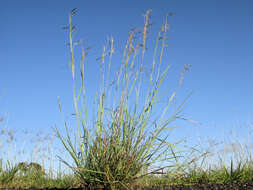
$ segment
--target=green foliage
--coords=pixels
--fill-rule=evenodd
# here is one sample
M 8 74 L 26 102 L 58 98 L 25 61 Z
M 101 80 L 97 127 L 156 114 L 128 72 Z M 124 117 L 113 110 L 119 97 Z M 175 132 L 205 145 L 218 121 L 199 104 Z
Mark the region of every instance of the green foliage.
M 242 168 L 241 161 L 238 165 L 236 169 L 234 169 L 233 162 L 232 158 L 230 164 L 230 171 L 225 165 L 224 168 L 224 183 L 230 183 L 235 181 L 239 181 L 241 180 L 243 176 L 243 172 L 245 169 L 245 164 Z
M 45 175 L 45 171 L 44 170 L 41 166 L 41 165 L 35 162 L 32 162 L 28 164 L 29 163 L 24 162 L 20 162 L 17 166 L 18 170 L 24 175 L 32 174 L 34 175 L 38 175 L 40 176 Z
M 8 161 L 6 170 L 3 170 L 2 165 L 2 161 L 1 159 L 0 175 L 0 184 L 7 184 L 11 183 L 15 176 L 15 175 L 18 171 L 19 170 L 18 167 L 14 166 L 14 168 L 9 161 Z

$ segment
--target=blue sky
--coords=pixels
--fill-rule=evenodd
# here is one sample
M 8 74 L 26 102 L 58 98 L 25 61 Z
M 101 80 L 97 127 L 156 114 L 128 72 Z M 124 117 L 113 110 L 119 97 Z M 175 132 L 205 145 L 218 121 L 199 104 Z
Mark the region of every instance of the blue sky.
M 191 64 L 190 72 L 186 73 L 183 84 L 178 94 L 178 102 L 182 101 L 192 90 L 192 95 L 185 105 L 184 110 L 185 117 L 198 121 L 198 128 L 188 123 L 182 123 L 183 128 L 173 132 L 173 137 L 184 137 L 189 135 L 214 138 L 223 138 L 224 134 L 234 127 L 238 129 L 237 133 L 242 137 L 249 134 L 249 124 L 253 118 L 252 103 L 253 92 L 252 87 L 253 77 L 252 73 L 253 67 L 253 27 L 252 23 L 253 15 L 253 2 L 249 0 L 238 1 L 232 0 L 193 0 L 189 1 L 163 0 L 154 1 L 148 0 L 135 1 L 131 0 L 125 1 L 114 0 L 100 1 L 96 0 L 90 1 L 77 0 L 73 1 L 52 1 L 47 0 L 41 1 L 13 1 L 1 0 L 0 19 L 1 24 L 0 37 L 0 114 L 6 118 L 4 125 L 12 129 L 38 131 L 42 130 L 50 133 L 54 124 L 61 128 L 62 125 L 57 103 L 57 97 L 61 98 L 66 119 L 70 121 L 73 110 L 71 75 L 68 65 L 70 58 L 68 43 L 68 33 L 62 29 L 68 22 L 68 14 L 73 7 L 78 9 L 77 15 L 72 19 L 77 28 L 75 39 L 82 38 L 88 38 L 88 45 L 93 46 L 88 57 L 86 64 L 87 79 L 86 86 L 88 96 L 92 97 L 96 91 L 99 63 L 96 59 L 100 54 L 103 46 L 106 41 L 106 36 L 114 36 L 116 53 L 112 64 L 116 64 L 115 69 L 120 62 L 124 45 L 127 39 L 129 30 L 134 27 L 143 28 L 144 20 L 143 15 L 147 9 L 152 8 L 149 38 L 150 44 L 154 42 L 156 35 L 168 12 L 173 12 L 175 16 L 168 18 L 171 29 L 168 34 L 168 49 L 163 63 L 171 65 L 168 79 L 165 83 L 163 88 L 174 87 L 179 79 L 180 72 L 185 64 Z M 152 58 L 154 46 L 150 45 L 145 56 Z M 147 60 L 147 66 L 151 66 L 151 61 Z

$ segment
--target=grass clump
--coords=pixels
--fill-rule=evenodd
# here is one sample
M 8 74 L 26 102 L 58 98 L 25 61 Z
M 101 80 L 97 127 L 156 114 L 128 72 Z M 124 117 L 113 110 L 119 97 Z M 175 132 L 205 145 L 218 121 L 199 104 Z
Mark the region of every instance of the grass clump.
M 182 104 L 178 106 L 172 114 L 168 118 L 163 119 L 167 114 L 168 109 L 175 97 L 176 93 L 182 82 L 185 71 L 189 70 L 189 64 L 183 68 L 177 89 L 170 95 L 159 120 L 152 123 L 150 120 L 159 99 L 159 89 L 165 78 L 170 66 L 169 64 L 163 71 L 161 68 L 162 60 L 166 46 L 167 33 L 169 28 L 168 21 L 168 14 L 165 22 L 162 26 L 155 41 L 154 55 L 151 72 L 149 74 L 148 88 L 145 100 L 144 105 L 140 106 L 138 100 L 140 93 L 142 81 L 144 57 L 146 49 L 146 42 L 148 29 L 150 25 L 149 18 L 151 10 L 146 11 L 144 26 L 141 42 L 136 42 L 136 32 L 132 30 L 130 33 L 123 52 L 123 57 L 120 69 L 117 73 L 115 93 L 118 96 L 113 97 L 117 106 L 110 109 L 108 109 L 112 104 L 106 104 L 109 99 L 111 91 L 105 78 L 105 61 L 108 57 L 109 63 L 107 74 L 109 75 L 112 56 L 114 53 L 113 38 L 110 39 L 110 48 L 107 53 L 105 47 L 100 58 L 102 71 L 101 76 L 101 86 L 100 90 L 95 98 L 95 102 L 98 101 L 96 113 L 95 126 L 88 126 L 87 118 L 85 82 L 84 77 L 84 60 L 88 53 L 81 45 L 81 61 L 80 72 L 81 84 L 80 89 L 76 92 L 76 59 L 74 55 L 74 47 L 77 42 L 74 42 L 72 36 L 75 28 L 72 24 L 72 18 L 77 10 L 73 9 L 69 16 L 69 25 L 68 25 L 71 60 L 71 68 L 73 83 L 73 94 L 77 132 L 75 136 L 75 144 L 71 138 L 65 121 L 65 127 L 67 135 L 66 138 L 55 128 L 58 136 L 74 162 L 74 166 L 60 157 L 61 160 L 72 169 L 79 178 L 85 187 L 93 188 L 98 185 L 108 189 L 129 189 L 131 185 L 137 180 L 151 173 L 157 172 L 167 167 L 172 167 L 170 165 L 148 172 L 148 168 L 158 161 L 170 161 L 177 158 L 176 144 L 173 144 L 167 141 L 168 135 L 163 137 L 166 131 L 177 127 L 169 127 L 170 123 L 180 118 L 179 114 L 182 110 Z M 132 104 L 130 103 L 133 94 L 133 90 L 135 90 L 136 101 Z M 105 117 L 111 115 L 111 120 L 106 122 Z M 94 135 L 91 134 L 91 128 L 95 129 Z M 59 107 L 61 113 L 61 104 L 59 99 Z M 130 104 L 135 106 L 131 111 Z M 77 43 L 83 45 L 81 40 Z M 137 53 L 142 49 L 141 53 Z M 138 66 L 138 59 L 140 63 Z

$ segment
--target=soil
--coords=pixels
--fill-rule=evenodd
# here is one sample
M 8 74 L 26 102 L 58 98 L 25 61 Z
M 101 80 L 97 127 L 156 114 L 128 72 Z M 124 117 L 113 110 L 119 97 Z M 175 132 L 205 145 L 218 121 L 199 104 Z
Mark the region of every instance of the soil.
M 214 184 L 216 183 L 210 184 L 204 184 L 192 185 L 188 186 L 184 185 L 164 186 L 148 187 L 141 187 L 143 188 L 136 186 L 132 189 L 135 190 L 253 190 L 253 181 L 245 181 L 243 182 L 235 182 L 228 184 Z M 42 190 L 87 190 L 83 188 L 62 189 L 56 188 L 55 188 L 45 188 Z M 28 189 L 25 190 L 41 190 L 43 189 L 35 188 L 30 188 Z M 6 189 L 2 188 L 1 190 L 18 190 L 16 189 Z M 99 188 L 101 189 L 93 189 L 96 190 L 105 190 L 107 189 L 103 189 Z

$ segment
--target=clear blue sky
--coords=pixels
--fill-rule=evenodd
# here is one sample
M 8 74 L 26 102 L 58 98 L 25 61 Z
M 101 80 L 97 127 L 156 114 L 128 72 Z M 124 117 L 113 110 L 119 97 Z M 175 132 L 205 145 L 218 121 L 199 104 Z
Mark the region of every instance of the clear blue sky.
M 131 0 L 124 1 L 114 0 L 100 1 L 96 0 L 56 1 L 49 0 L 37 1 L 28 0 L 24 1 L 16 1 L 2 0 L 0 7 L 0 95 L 1 115 L 8 118 L 8 127 L 13 129 L 51 132 L 51 127 L 55 125 L 62 127 L 57 102 L 57 96 L 61 98 L 65 116 L 70 120 L 73 110 L 71 74 L 68 68 L 70 57 L 68 46 L 68 33 L 61 28 L 68 24 L 68 14 L 72 8 L 78 8 L 77 14 L 72 20 L 77 26 L 76 38 L 88 38 L 88 44 L 93 46 L 86 65 L 87 77 L 86 88 L 90 97 L 94 95 L 94 86 L 99 83 L 94 76 L 98 76 L 99 62 L 95 60 L 99 55 L 106 40 L 106 35 L 112 35 L 116 43 L 116 54 L 113 64 L 119 64 L 124 44 L 128 36 L 129 30 L 134 27 L 143 28 L 143 15 L 147 9 L 152 8 L 151 19 L 153 24 L 150 28 L 149 40 L 154 40 L 167 12 L 173 12 L 174 16 L 169 19 L 171 30 L 168 35 L 169 48 L 164 62 L 172 66 L 169 72 L 169 79 L 165 83 L 165 87 L 175 87 L 179 78 L 181 70 L 185 64 L 192 64 L 190 72 L 186 73 L 182 87 L 178 94 L 179 102 L 193 90 L 194 92 L 185 105 L 185 116 L 200 123 L 197 129 L 189 123 L 183 123 L 181 129 L 172 133 L 181 137 L 192 135 L 215 138 L 223 138 L 223 131 L 228 131 L 231 127 L 240 125 L 239 132 L 241 136 L 250 134 L 247 126 L 253 116 L 252 104 L 253 90 L 252 86 L 253 78 L 253 23 L 253 0 L 238 1 L 234 0 L 193 0 L 189 1 L 163 0 L 152 1 L 148 0 L 135 1 Z M 146 53 L 147 57 L 154 54 L 151 46 Z M 147 61 L 147 66 L 151 66 L 151 61 Z

